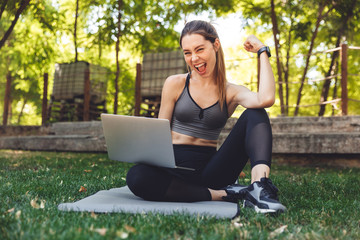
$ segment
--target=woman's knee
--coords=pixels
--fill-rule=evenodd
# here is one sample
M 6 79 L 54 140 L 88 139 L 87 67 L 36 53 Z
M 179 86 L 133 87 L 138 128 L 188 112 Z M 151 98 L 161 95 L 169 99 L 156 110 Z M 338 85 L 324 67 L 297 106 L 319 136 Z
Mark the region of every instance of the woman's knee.
M 142 192 L 142 190 L 141 190 L 146 182 L 147 177 L 146 176 L 146 168 L 147 166 L 140 164 L 138 164 L 129 169 L 129 170 L 126 177 L 126 182 L 129 188 L 135 195 L 139 196 L 140 192 Z
M 246 129 L 248 129 L 261 123 L 263 123 L 271 129 L 270 120 L 267 113 L 262 107 L 261 109 L 247 109 L 242 113 L 237 122 L 233 127 L 233 131 L 238 131 L 234 129 L 237 129 L 241 131 L 246 131 Z
M 269 120 L 269 119 L 268 115 L 265 109 L 261 108 L 259 109 L 246 109 L 241 116 L 251 121 L 255 121 L 253 120 L 260 121 L 264 121 L 268 122 Z
M 161 200 L 166 191 L 171 178 L 162 169 L 155 167 L 143 164 L 139 164 L 134 166 L 128 171 L 126 180 L 129 188 L 133 194 L 146 200 Z

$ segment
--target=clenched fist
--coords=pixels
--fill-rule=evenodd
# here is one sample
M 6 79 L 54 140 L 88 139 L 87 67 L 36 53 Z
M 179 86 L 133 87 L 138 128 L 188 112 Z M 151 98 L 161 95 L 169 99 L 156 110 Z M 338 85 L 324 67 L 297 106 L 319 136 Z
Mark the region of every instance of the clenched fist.
M 253 35 L 249 35 L 251 36 L 248 36 L 244 43 L 244 46 L 245 50 L 250 52 L 257 53 L 260 48 L 265 46 L 258 38 Z

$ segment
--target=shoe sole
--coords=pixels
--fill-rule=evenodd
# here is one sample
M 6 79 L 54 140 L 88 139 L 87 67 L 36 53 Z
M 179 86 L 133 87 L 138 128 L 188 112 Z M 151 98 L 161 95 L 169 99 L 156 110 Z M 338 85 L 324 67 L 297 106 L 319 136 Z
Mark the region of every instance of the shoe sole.
M 256 213 L 266 214 L 267 213 L 279 213 L 283 212 L 282 210 L 266 209 L 262 209 L 255 205 L 250 201 L 246 200 L 244 200 L 243 204 L 243 208 L 250 208 L 254 209 Z

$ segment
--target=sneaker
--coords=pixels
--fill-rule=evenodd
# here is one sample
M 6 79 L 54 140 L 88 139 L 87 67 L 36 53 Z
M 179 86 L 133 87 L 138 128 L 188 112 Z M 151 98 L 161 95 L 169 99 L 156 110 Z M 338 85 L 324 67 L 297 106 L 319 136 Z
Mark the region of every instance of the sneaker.
M 278 190 L 272 183 L 272 181 L 268 178 L 261 178 L 260 181 L 254 182 L 247 188 L 247 193 L 244 201 L 243 206 L 252 208 L 258 213 L 277 213 L 286 211 L 286 207 L 279 202 L 277 194 Z
M 237 203 L 239 201 L 244 199 L 246 195 L 248 186 L 237 184 L 231 184 L 233 185 L 229 185 L 226 187 L 222 189 L 225 190 L 227 194 L 228 195 L 221 198 L 225 201 Z

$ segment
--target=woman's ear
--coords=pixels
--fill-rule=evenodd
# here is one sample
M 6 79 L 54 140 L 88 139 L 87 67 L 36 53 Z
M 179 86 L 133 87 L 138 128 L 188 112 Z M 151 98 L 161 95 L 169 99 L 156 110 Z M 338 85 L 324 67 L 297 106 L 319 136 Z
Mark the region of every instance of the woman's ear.
M 217 38 L 216 38 L 214 43 L 213 43 L 215 51 L 217 52 L 220 48 L 221 44 L 219 39 Z

